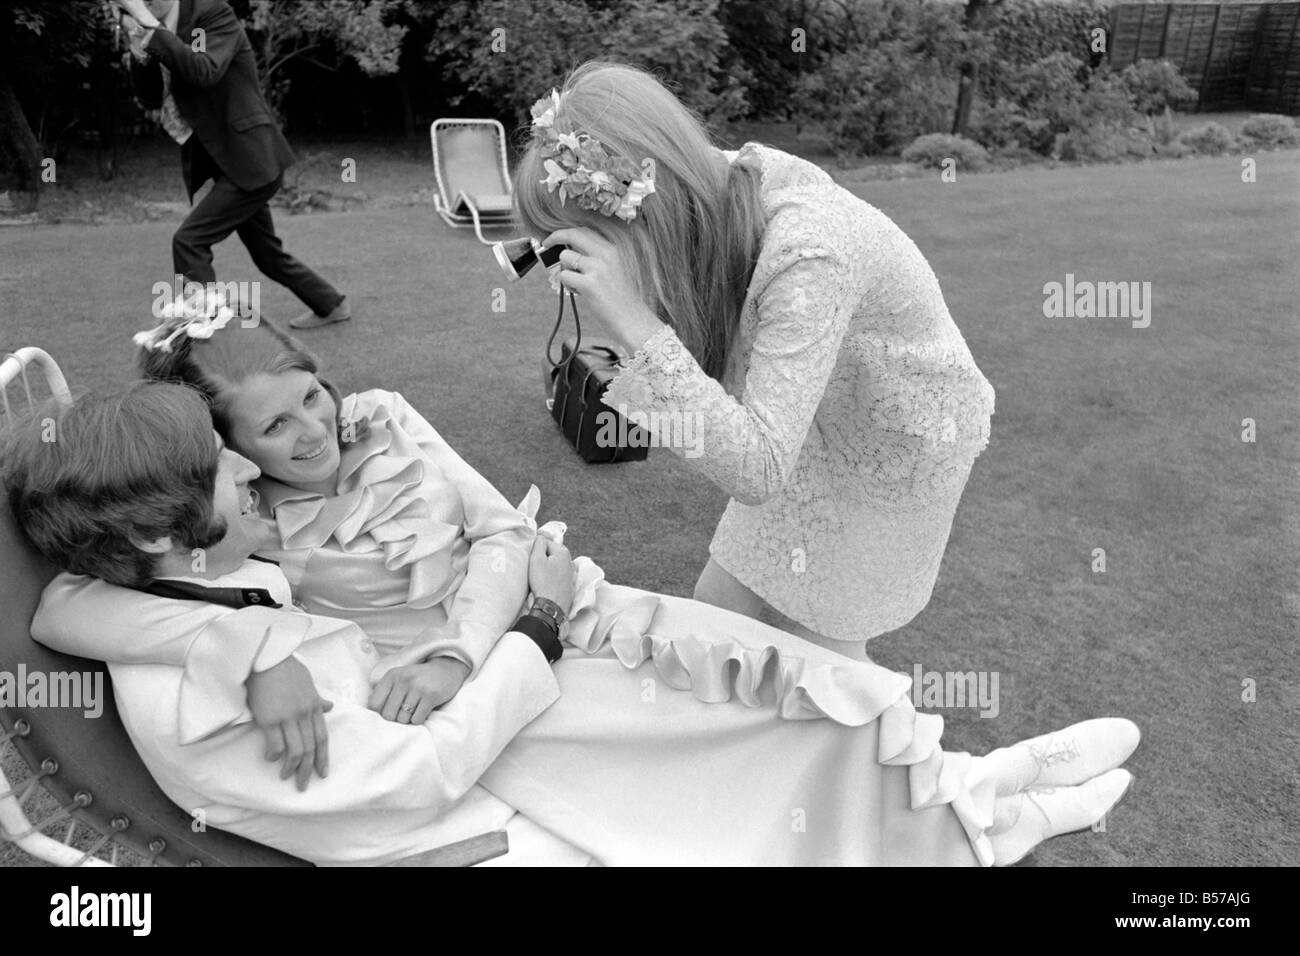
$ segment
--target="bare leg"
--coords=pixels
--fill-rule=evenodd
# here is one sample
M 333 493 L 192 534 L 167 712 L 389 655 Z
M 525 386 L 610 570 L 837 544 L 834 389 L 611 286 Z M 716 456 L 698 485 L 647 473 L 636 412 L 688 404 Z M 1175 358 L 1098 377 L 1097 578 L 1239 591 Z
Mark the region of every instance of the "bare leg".
M 706 603 L 757 619 L 764 605 L 763 600 L 724 569 L 710 557 L 697 582 L 694 592 L 694 599 Z
M 855 660 L 870 660 L 865 650 L 866 640 L 859 642 L 840 641 L 820 634 L 781 613 L 764 602 L 760 617 L 764 622 L 834 652 Z
M 756 619 L 837 653 L 856 660 L 868 659 L 865 650 L 865 643 L 838 641 L 819 634 L 808 627 L 790 618 L 773 608 L 711 558 L 698 579 L 694 593 L 694 599 Z

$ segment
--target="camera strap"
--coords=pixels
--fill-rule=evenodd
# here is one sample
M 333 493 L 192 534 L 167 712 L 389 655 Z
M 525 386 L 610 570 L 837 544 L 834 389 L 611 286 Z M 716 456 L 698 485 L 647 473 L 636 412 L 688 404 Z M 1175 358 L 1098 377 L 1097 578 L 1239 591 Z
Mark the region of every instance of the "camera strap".
M 574 293 L 562 287 L 559 294 L 559 307 L 555 324 L 546 346 L 546 355 L 548 363 L 556 370 L 567 366 L 574 358 L 581 346 L 581 326 Z M 567 293 L 573 312 L 575 322 L 576 338 L 574 348 L 565 359 L 562 352 L 562 360 L 558 362 L 552 358 L 552 348 L 553 342 L 560 329 L 564 315 L 564 304 L 566 292 Z M 564 374 L 568 374 L 566 369 Z

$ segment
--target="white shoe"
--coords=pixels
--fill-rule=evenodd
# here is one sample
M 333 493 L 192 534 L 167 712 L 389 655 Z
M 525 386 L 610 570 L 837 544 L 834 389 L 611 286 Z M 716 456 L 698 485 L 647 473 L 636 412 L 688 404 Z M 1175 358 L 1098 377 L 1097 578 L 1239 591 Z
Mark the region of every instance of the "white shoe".
M 997 781 L 998 796 L 1009 796 L 1028 788 L 1067 786 L 1081 784 L 1124 763 L 1140 743 L 1140 730 L 1132 721 L 1118 718 L 1104 718 L 1083 721 L 1061 730 L 993 751 L 984 757 L 992 766 L 991 772 Z
M 1102 819 L 1126 793 L 1134 778 L 1127 770 L 1113 769 L 1080 785 L 1028 790 L 996 801 L 994 824 L 987 833 L 994 852 L 994 865 L 1009 865 L 1020 860 L 1045 839 L 1090 827 Z

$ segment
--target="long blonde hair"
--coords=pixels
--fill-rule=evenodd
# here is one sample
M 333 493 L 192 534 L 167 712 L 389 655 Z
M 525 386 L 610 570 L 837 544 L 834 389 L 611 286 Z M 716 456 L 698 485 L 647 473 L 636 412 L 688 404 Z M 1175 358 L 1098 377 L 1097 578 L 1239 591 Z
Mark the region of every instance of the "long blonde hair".
M 655 188 L 631 223 L 579 208 L 573 200 L 564 205 L 542 184 L 545 176 L 537 144 L 531 142 L 517 165 L 513 192 L 516 215 L 529 233 L 541 238 L 558 229 L 579 226 L 591 228 L 618 247 L 625 263 L 636 263 L 639 291 L 660 319 L 671 325 L 708 375 L 718 379 L 722 375 L 760 249 L 765 220 L 759 194 L 760 170 L 744 162 L 728 163 L 714 148 L 702 121 L 654 76 L 636 67 L 605 61 L 589 61 L 576 68 L 565 81 L 554 123 L 556 132 L 583 132 L 600 141 L 612 153 L 626 158 L 639 168 L 646 157 L 654 161 Z

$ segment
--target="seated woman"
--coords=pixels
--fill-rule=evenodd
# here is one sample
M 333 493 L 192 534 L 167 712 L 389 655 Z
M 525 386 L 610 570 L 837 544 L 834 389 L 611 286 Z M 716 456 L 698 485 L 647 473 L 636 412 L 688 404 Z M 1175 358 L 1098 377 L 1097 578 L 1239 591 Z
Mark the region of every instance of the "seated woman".
M 579 558 L 573 599 L 557 612 L 572 652 L 556 666 L 561 698 L 516 736 L 479 782 L 499 799 L 600 861 L 927 863 L 1012 862 L 1046 836 L 1089 825 L 1121 796 L 1128 774 L 1108 774 L 1137 746 L 1137 728 L 1125 721 L 1088 722 L 1060 735 L 974 759 L 939 749 L 942 718 L 913 711 L 906 678 L 867 662 L 856 662 L 721 608 L 609 584 L 592 561 Z M 216 328 L 205 320 L 178 320 L 144 337 L 144 366 L 153 377 L 192 383 L 208 398 L 220 437 L 264 471 L 255 484 L 278 541 L 262 553 L 276 558 L 306 611 L 359 623 L 385 654 L 370 703 L 387 717 L 416 724 L 457 691 L 465 672 L 477 672 L 527 605 L 527 566 L 535 532 L 531 516 L 520 514 L 452 451 L 429 424 L 393 392 L 371 391 L 336 400 L 309 356 L 272 326 Z M 46 596 L 46 640 L 79 631 L 78 653 L 101 634 L 98 655 L 112 661 L 121 652 L 108 625 L 111 608 L 97 611 L 93 631 L 64 608 L 74 586 L 65 581 Z

